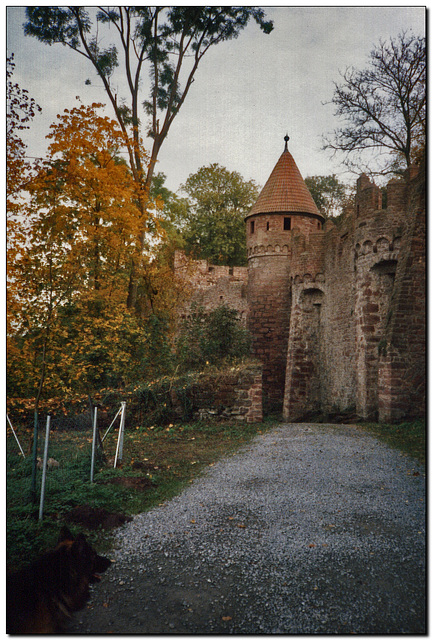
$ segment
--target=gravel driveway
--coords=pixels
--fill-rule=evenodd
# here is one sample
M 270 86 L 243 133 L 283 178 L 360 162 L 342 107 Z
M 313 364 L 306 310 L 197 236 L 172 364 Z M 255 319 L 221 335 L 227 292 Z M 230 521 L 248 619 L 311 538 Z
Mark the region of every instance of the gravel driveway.
M 68 633 L 212 634 L 284 634 L 349 633 L 374 634 L 425 633 L 425 469 L 408 456 L 384 445 L 359 427 L 338 425 L 287 424 L 258 437 L 234 454 L 211 466 L 178 497 L 138 517 L 117 531 L 116 550 L 111 555 L 115 562 L 94 590 L 90 608 L 75 615 Z

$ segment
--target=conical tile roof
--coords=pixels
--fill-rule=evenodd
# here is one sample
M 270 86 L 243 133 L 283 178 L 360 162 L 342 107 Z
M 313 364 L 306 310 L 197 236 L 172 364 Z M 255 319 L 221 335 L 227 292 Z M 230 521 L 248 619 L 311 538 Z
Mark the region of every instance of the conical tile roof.
M 322 218 L 314 201 L 286 144 L 285 149 L 278 161 L 265 185 L 247 217 L 253 215 L 264 213 L 298 213 L 313 214 Z

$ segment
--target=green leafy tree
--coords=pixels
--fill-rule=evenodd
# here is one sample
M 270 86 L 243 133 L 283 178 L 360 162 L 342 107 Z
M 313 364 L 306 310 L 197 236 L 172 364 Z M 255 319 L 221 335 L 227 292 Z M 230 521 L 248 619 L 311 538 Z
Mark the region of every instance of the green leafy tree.
M 314 176 L 305 178 L 305 182 L 321 214 L 327 218 L 333 218 L 339 216 L 348 202 L 349 196 L 349 189 L 347 185 L 343 183 L 333 174 L 328 176 Z
M 159 222 L 165 234 L 164 238 L 165 250 L 172 256 L 174 249 L 184 249 L 184 241 L 182 237 L 181 232 L 187 222 L 188 203 L 185 198 L 180 197 L 165 186 L 166 176 L 164 173 L 160 172 L 154 175 L 149 192 L 151 197 L 154 201 L 158 201 L 161 205 L 159 216 Z
M 221 305 L 210 312 L 206 312 L 203 307 L 192 307 L 189 315 L 184 321 L 180 329 L 177 344 L 177 357 L 183 370 L 198 370 L 208 365 L 218 364 L 224 362 L 231 362 L 249 356 L 251 344 L 250 335 L 246 328 L 242 325 L 237 311 L 225 305 Z
M 264 11 L 256 7 L 202 7 L 188 6 L 166 7 L 98 7 L 94 10 L 83 7 L 48 7 L 27 7 L 24 32 L 49 45 L 59 43 L 75 51 L 88 60 L 101 80 L 121 128 L 125 134 L 132 127 L 134 144 L 128 146 L 130 166 L 135 179 L 146 186 L 150 185 L 160 148 L 191 87 L 201 60 L 212 47 L 222 42 L 236 38 L 252 18 L 266 34 L 273 30 L 272 21 L 266 21 Z M 142 161 L 139 150 L 139 140 L 142 116 L 142 104 L 149 119 L 148 132 L 153 142 L 148 165 Z M 129 94 L 127 98 L 116 95 L 114 76 L 122 63 Z M 140 93 L 144 68 L 150 74 L 151 84 L 150 95 L 143 101 Z
M 411 165 L 420 148 L 424 146 L 426 129 L 426 55 L 425 38 L 404 32 L 389 42 L 382 42 L 371 51 L 368 68 L 361 70 L 349 68 L 342 74 L 343 82 L 336 85 L 331 103 L 336 107 L 335 115 L 345 121 L 345 125 L 337 129 L 324 140 L 324 148 L 343 153 L 344 163 L 351 169 L 370 172 L 368 165 L 372 156 L 376 165 L 375 174 L 398 173 Z
M 222 264 L 232 266 L 247 265 L 245 228 L 244 218 L 259 195 L 259 188 L 253 180 L 245 181 L 238 172 L 230 171 L 215 163 L 198 170 L 195 174 L 191 174 L 182 188 L 189 197 L 189 207 L 186 224 L 182 232 L 185 243 L 185 250 L 195 258 L 208 260 L 214 264 Z

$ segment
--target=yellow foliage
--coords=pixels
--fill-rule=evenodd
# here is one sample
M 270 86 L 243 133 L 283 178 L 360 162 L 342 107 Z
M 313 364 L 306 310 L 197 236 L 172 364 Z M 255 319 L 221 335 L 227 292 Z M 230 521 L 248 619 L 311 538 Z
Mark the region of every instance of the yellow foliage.
M 159 203 L 150 204 L 146 190 L 138 185 L 124 159 L 127 139 L 114 120 L 98 114 L 102 105 L 94 104 L 66 110 L 51 127 L 48 157 L 28 186 L 29 200 L 21 203 L 20 216 L 13 218 L 8 230 L 8 374 L 11 388 L 36 397 L 44 385 L 51 394 L 68 394 L 80 390 L 84 391 L 103 380 L 106 366 L 119 375 L 138 355 L 145 338 L 142 324 L 126 306 L 130 273 L 141 262 L 143 229 L 147 239 L 158 238 L 157 214 Z M 141 158 L 148 157 L 141 148 Z

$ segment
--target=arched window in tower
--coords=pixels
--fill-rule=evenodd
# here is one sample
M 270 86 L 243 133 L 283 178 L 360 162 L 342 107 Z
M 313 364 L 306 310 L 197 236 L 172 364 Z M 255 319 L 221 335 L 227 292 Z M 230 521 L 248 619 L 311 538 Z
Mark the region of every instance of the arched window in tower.
M 291 230 L 291 218 L 287 217 L 284 217 L 284 231 Z
M 250 226 L 250 231 L 252 235 L 254 232 L 254 221 L 251 221 Z

